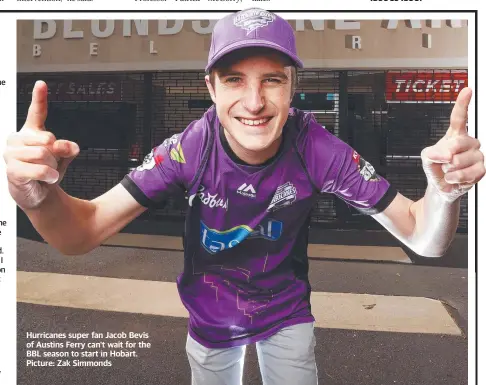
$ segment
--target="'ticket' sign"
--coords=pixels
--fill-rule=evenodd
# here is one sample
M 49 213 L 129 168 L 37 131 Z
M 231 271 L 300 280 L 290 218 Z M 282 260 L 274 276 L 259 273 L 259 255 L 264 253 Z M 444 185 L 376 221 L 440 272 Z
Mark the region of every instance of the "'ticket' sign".
M 411 72 L 389 71 L 386 75 L 386 98 L 388 102 L 402 102 L 406 101 L 415 102 L 454 102 L 457 98 L 459 92 L 465 87 L 467 87 L 467 72 Z

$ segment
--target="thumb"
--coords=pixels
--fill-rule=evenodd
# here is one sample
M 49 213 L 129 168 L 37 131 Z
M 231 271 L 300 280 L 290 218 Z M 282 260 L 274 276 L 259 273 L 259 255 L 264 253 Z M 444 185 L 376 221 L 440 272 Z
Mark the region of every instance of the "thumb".
M 59 174 L 58 182 L 61 181 L 69 165 L 73 160 L 80 152 L 79 146 L 74 142 L 69 141 L 65 140 L 58 140 L 52 145 L 52 150 L 54 155 L 58 160 L 58 166 L 57 170 Z
M 449 149 L 447 149 L 442 141 L 439 141 L 436 145 L 428 147 L 423 150 L 421 154 L 422 160 L 426 165 L 436 164 L 447 163 L 451 162 L 453 156 Z
M 32 98 L 31 102 L 26 119 L 25 126 L 31 129 L 43 130 L 45 129 L 44 125 L 47 117 L 47 84 L 42 81 L 37 81 L 34 86 L 32 94 Z
M 458 136 L 463 135 L 467 135 L 467 130 L 466 126 L 467 122 L 469 104 L 472 96 L 472 91 L 470 87 L 466 87 L 462 89 L 457 98 L 450 117 L 450 126 L 446 134 L 447 137 Z
M 52 151 L 54 156 L 59 159 L 66 158 L 75 158 L 79 154 L 80 150 L 79 146 L 74 142 L 66 140 L 60 139 L 54 142 L 52 146 Z

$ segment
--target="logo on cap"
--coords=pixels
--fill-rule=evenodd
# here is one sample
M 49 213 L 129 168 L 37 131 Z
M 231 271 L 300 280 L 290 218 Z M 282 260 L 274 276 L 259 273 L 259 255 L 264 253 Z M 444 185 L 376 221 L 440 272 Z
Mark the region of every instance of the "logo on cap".
M 248 34 L 258 28 L 267 26 L 267 25 L 275 20 L 275 15 L 267 11 L 263 10 L 256 9 L 252 9 L 240 13 L 234 17 L 233 22 L 235 26 L 239 27 L 248 31 Z

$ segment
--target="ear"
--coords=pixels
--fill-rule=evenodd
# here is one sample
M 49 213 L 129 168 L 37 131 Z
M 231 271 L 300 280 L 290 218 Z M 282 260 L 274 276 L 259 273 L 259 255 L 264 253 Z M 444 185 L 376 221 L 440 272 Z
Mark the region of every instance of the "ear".
M 215 105 L 216 103 L 216 99 L 214 87 L 212 85 L 210 81 L 210 79 L 209 75 L 206 75 L 205 78 L 206 85 L 210 94 L 212 100 Z
M 290 66 L 291 86 L 290 99 L 290 103 L 292 103 L 292 101 L 297 91 L 298 83 L 299 85 L 299 80 L 296 67 L 293 65 L 291 66 Z

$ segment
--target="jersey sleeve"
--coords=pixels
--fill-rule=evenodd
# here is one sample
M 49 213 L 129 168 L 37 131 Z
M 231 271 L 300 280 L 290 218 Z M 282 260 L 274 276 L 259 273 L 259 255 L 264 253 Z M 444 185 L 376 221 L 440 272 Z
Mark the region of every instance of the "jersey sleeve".
M 365 214 L 372 215 L 383 211 L 396 196 L 397 192 L 386 179 L 379 175 L 371 164 L 363 158 L 349 145 L 328 131 L 311 117 L 301 143 L 303 156 L 310 176 L 318 190 L 323 193 L 332 193 L 353 207 Z
M 134 198 L 143 206 L 149 208 L 161 203 L 171 196 L 184 193 L 194 177 L 201 159 L 206 139 L 202 128 L 199 122 L 193 122 L 181 133 L 172 136 L 156 147 L 152 149 L 150 153 L 146 155 L 142 163 L 125 176 L 121 183 Z

